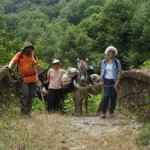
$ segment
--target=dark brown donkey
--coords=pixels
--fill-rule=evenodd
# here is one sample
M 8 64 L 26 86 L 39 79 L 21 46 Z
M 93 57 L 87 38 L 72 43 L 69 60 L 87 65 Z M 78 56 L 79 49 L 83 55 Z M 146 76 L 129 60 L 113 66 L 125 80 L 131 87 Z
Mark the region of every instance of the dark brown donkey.
M 73 99 L 75 103 L 75 114 L 78 115 L 79 113 L 79 106 L 80 108 L 80 114 L 82 114 L 82 105 L 84 100 L 85 104 L 85 114 L 88 114 L 88 103 L 89 89 L 90 87 L 88 77 L 87 70 L 88 62 L 89 58 L 86 58 L 86 61 L 81 60 L 78 58 L 76 59 L 78 68 L 78 74 L 76 80 L 73 81 L 74 87 L 73 91 L 71 92 Z

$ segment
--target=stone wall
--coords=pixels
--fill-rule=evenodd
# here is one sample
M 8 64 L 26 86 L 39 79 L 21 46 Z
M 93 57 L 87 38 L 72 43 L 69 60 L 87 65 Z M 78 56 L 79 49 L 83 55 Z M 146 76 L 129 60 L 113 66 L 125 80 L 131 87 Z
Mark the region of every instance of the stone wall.
M 19 79 L 18 76 L 12 69 L 6 68 L 0 68 L 0 108 L 4 105 L 10 105 L 12 103 L 18 103 L 19 105 L 19 94 L 18 89 L 19 81 L 18 83 Z
M 135 113 L 140 113 L 144 115 L 148 118 L 150 119 L 150 69 L 141 69 L 137 70 L 132 70 L 123 72 L 121 76 L 120 87 L 118 88 L 117 89 L 119 103 L 124 107 L 130 110 Z

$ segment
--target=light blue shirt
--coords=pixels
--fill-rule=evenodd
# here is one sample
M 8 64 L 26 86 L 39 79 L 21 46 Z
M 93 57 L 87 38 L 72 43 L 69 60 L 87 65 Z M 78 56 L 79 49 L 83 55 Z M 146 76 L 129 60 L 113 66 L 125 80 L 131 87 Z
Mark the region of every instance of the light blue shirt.
M 116 82 L 118 78 L 118 72 L 121 72 L 121 65 L 119 60 L 117 58 L 117 61 L 115 62 L 115 58 L 113 58 L 113 62 L 112 69 L 114 82 Z M 108 59 L 106 59 L 102 61 L 101 70 L 102 74 L 101 81 L 104 82 L 104 77 L 106 69 L 106 67 L 108 63 Z M 116 63 L 117 62 L 117 65 L 116 67 Z M 118 70 L 117 68 L 118 65 Z

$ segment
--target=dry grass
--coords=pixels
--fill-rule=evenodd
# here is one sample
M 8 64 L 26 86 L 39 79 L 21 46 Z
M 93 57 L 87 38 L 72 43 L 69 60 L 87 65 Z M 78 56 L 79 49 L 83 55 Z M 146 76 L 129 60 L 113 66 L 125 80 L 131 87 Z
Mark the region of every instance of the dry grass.
M 76 117 L 68 116 L 64 116 L 57 114 L 46 115 L 42 114 L 33 114 L 32 118 L 25 117 L 23 118 L 18 117 L 18 118 L 10 120 L 8 123 L 8 127 L 1 129 L 0 134 L 0 149 L 5 150 L 64 150 L 85 150 L 83 149 L 90 150 L 140 150 L 140 148 L 135 144 L 135 140 L 137 136 L 137 132 L 134 128 L 134 123 L 137 124 L 137 123 L 129 122 L 128 118 L 124 118 L 121 116 L 117 118 L 113 119 L 108 118 L 104 120 L 100 119 L 99 117 L 95 118 L 96 121 L 91 122 L 88 124 L 83 124 L 82 118 L 80 118 L 80 122 L 78 119 L 75 120 Z M 94 119 L 93 117 L 89 117 L 89 119 Z M 98 134 L 95 133 L 94 130 L 96 130 Z M 142 150 L 147 149 L 143 147 Z M 94 128 L 91 131 L 90 128 Z M 104 132 L 99 132 L 99 130 L 102 131 Z

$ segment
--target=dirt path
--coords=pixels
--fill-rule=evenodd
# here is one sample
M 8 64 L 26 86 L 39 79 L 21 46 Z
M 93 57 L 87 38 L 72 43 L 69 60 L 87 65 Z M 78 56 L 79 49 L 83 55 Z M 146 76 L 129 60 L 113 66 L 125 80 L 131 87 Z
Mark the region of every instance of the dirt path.
M 86 132 L 84 133 L 88 135 L 86 136 L 90 136 L 92 137 L 97 139 L 95 140 L 98 140 L 97 144 L 100 145 L 98 149 L 111 149 L 109 150 L 116 149 L 139 149 L 134 142 L 135 142 L 135 139 L 138 134 L 138 130 L 141 126 L 141 124 L 140 124 L 134 120 L 131 120 L 126 117 L 122 115 L 119 115 L 118 117 L 102 119 L 98 116 L 99 117 L 78 117 L 74 118 L 73 123 L 80 128 L 82 132 Z
M 13 119 L 8 122 L 8 128 L 3 128 L 0 134 L 0 149 L 5 150 L 11 149 L 14 150 L 85 150 L 83 149 L 90 150 L 131 150 L 129 149 L 136 150 L 142 149 L 136 144 L 135 140 L 138 135 L 138 131 L 141 125 L 134 120 L 121 114 L 118 114 L 117 117 L 111 118 L 107 117 L 106 119 L 102 119 L 98 116 L 88 117 L 82 117 L 64 116 L 57 114 L 46 115 L 42 114 L 41 115 L 37 114 L 33 114 L 33 117 L 31 118 L 26 117 Z M 142 147 L 143 150 L 147 148 Z

